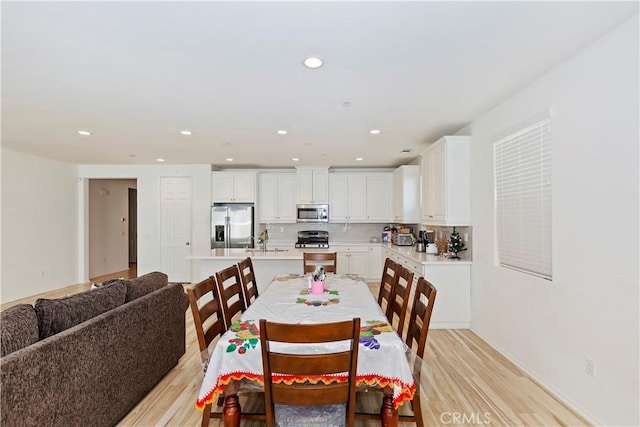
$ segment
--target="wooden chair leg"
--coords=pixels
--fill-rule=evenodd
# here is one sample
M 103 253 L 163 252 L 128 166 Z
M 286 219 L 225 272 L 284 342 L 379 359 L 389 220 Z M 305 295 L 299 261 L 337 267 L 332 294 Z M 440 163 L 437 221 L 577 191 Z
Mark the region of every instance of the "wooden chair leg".
M 208 427 L 209 425 L 211 410 L 211 404 L 207 404 L 203 410 L 202 418 L 201 427 Z
M 421 396 L 417 393 L 416 393 L 413 400 L 412 401 L 413 410 L 417 427 L 424 427 L 422 416 L 420 397 Z

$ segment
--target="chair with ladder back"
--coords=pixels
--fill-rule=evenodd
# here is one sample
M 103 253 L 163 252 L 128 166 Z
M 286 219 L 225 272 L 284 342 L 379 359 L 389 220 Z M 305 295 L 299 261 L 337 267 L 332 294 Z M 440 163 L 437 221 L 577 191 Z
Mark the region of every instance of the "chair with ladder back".
M 342 425 L 353 426 L 355 407 L 355 386 L 360 328 L 360 318 L 347 321 L 318 324 L 284 324 L 260 320 L 260 331 L 263 365 L 267 427 L 305 424 L 314 419 L 326 420 L 321 425 Z M 283 343 L 302 344 L 305 348 L 310 344 L 335 343 L 345 341 L 344 348 L 328 352 L 310 352 L 303 354 L 287 351 Z M 335 376 L 346 380 L 325 383 L 323 380 L 298 382 L 307 377 L 319 377 L 325 378 Z M 301 379 L 289 381 L 287 377 Z
M 390 258 L 386 258 L 384 266 L 380 286 L 378 296 L 378 303 L 385 314 L 390 306 L 391 295 L 393 294 L 397 277 L 396 273 L 400 265 Z
M 330 273 L 337 273 L 337 253 L 303 252 L 303 274 L 314 272 L 317 266 L 322 266 L 325 272 Z
M 218 292 L 224 316 L 226 328 L 229 329 L 238 315 L 246 310 L 245 300 L 243 294 L 243 289 L 238 266 L 235 264 L 215 273 Z
M 414 273 L 405 267 L 400 265 L 396 271 L 396 276 L 394 280 L 394 284 L 389 301 L 386 313 L 389 323 L 393 326 L 395 318 L 398 318 L 398 323 L 395 328 L 399 336 L 403 336 L 404 326 L 408 308 L 410 292 L 413 281 Z
M 240 275 L 243 293 L 246 307 L 249 307 L 254 300 L 258 298 L 259 295 L 254 271 L 252 261 L 250 257 L 247 258 L 238 263 L 237 265 Z

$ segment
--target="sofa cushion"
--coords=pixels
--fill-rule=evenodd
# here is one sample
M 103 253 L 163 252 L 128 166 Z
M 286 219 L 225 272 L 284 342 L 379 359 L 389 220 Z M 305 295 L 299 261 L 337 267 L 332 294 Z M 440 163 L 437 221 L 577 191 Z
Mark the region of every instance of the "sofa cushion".
M 49 337 L 117 307 L 124 304 L 127 286 L 122 282 L 118 281 L 101 287 L 97 289 L 87 291 L 57 299 L 38 299 L 35 304 L 35 310 L 37 315 L 40 340 Z
M 0 357 L 1 357 L 37 342 L 39 338 L 38 327 L 38 321 L 35 309 L 32 305 L 26 304 L 20 304 L 4 310 L 0 315 Z
M 124 281 L 126 285 L 126 297 L 125 302 L 129 302 L 161 288 L 168 284 L 168 277 L 166 274 L 155 271 L 136 278 Z

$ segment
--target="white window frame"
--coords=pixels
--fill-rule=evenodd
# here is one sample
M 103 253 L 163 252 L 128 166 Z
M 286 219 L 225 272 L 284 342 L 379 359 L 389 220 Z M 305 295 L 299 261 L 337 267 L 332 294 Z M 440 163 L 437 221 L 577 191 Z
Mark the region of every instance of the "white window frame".
M 551 118 L 547 116 L 493 143 L 494 173 L 494 202 L 496 265 L 502 267 L 515 270 L 551 281 L 553 277 L 552 254 L 552 145 Z

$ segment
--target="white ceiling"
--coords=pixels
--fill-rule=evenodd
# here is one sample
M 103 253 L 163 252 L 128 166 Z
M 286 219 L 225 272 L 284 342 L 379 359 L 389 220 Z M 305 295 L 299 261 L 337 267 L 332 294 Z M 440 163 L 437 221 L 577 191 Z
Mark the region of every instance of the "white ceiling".
M 439 136 L 454 133 L 547 70 L 639 11 L 636 2 L 123 2 L 2 2 L 2 143 L 4 147 L 74 163 L 150 164 L 160 157 L 168 163 L 209 163 L 222 167 L 288 167 L 296 165 L 328 165 L 338 167 L 389 167 L 408 162 Z M 325 66 L 315 71 L 302 67 L 302 59 L 311 54 L 324 58 Z M 79 136 L 77 130 L 91 130 L 93 136 Z M 194 132 L 190 137 L 178 134 L 185 128 Z M 276 135 L 277 129 L 288 129 L 288 136 Z M 378 136 L 368 133 L 374 127 L 382 131 Z

